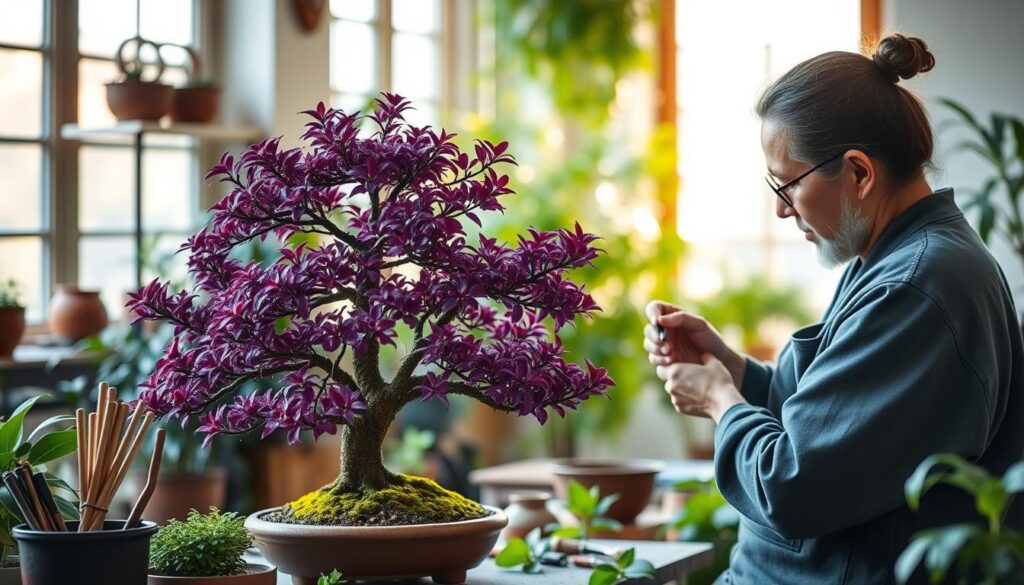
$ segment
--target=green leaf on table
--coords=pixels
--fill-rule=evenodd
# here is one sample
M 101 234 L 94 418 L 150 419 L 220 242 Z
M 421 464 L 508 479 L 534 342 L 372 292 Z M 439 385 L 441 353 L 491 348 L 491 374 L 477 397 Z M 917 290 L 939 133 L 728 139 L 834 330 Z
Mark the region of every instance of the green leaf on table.
M 23 435 L 23 431 L 24 419 L 27 412 L 43 395 L 37 395 L 27 400 L 18 406 L 12 414 L 10 418 L 0 424 L 0 453 L 6 453 L 13 452 L 22 439 Z
M 34 465 L 48 462 L 59 458 L 74 452 L 77 447 L 77 430 L 73 429 L 55 432 L 46 435 L 36 443 L 32 447 L 28 455 L 29 462 Z
M 653 578 L 655 569 L 652 563 L 644 559 L 636 559 L 632 564 L 626 567 L 625 572 L 625 576 L 629 578 Z
M 530 559 L 530 552 L 529 547 L 523 539 L 519 538 L 513 538 L 508 541 L 505 547 L 498 555 L 495 560 L 495 564 L 500 567 L 513 567 L 527 563 Z
M 538 563 L 534 561 L 528 561 L 523 566 L 523 572 L 527 573 L 532 574 L 540 573 L 542 569 Z
M 616 493 L 617 494 L 612 494 L 601 499 L 594 511 L 594 516 L 604 516 L 608 511 L 612 505 L 620 499 L 620 495 Z
M 581 526 L 562 526 L 552 531 L 551 536 L 555 537 L 572 539 L 581 537 L 582 531 Z
M 601 564 L 594 568 L 587 585 L 613 585 L 618 582 L 621 574 L 617 566 L 607 564 Z
M 609 518 L 595 518 L 590 526 L 595 530 L 601 530 L 609 532 L 618 532 L 622 530 L 622 524 L 616 520 Z
M 571 480 L 569 485 L 567 505 L 574 514 L 581 512 L 588 516 L 594 506 L 593 499 L 591 495 L 591 491 L 575 480 Z M 595 485 L 593 489 L 598 487 Z
M 632 564 L 634 560 L 635 556 L 635 548 L 630 548 L 625 551 L 622 554 L 619 558 L 616 563 L 620 568 L 624 569 Z

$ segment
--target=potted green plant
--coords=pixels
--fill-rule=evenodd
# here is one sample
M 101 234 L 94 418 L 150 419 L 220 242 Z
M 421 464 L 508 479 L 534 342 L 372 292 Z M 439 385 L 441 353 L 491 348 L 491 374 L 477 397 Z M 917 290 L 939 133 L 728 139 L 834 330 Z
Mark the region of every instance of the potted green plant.
M 758 359 L 767 360 L 773 359 L 776 349 L 769 340 L 765 340 L 760 326 L 767 320 L 773 318 L 785 320 L 796 326 L 804 325 L 814 319 L 798 286 L 782 286 L 774 284 L 762 275 L 754 275 L 741 282 L 729 282 L 709 299 L 694 303 L 694 310 L 720 329 L 732 326 L 739 328 L 743 350 Z
M 6 281 L 0 281 L 0 358 L 12 356 L 14 350 L 20 342 L 25 329 L 25 308 L 20 298 L 20 288 L 13 278 Z
M 999 235 L 1015 253 L 1020 261 L 1024 262 L 1024 204 L 1021 197 L 1024 192 L 1024 119 L 1008 114 L 992 113 L 986 123 L 967 109 L 963 104 L 948 98 L 944 98 L 937 101 L 954 114 L 957 125 L 969 131 L 969 137 L 956 143 L 952 152 L 970 153 L 980 158 L 986 165 L 991 173 L 978 188 L 964 189 L 968 198 L 963 210 L 975 210 L 977 214 L 977 231 L 984 242 L 989 245 L 993 235 Z
M 666 498 L 671 496 L 679 500 L 683 500 L 681 506 L 675 510 L 666 525 L 671 532 L 669 536 L 676 540 L 691 542 L 711 542 L 714 547 L 714 559 L 711 565 L 692 574 L 687 577 L 687 585 L 707 585 L 713 583 L 722 572 L 728 568 L 731 549 L 737 542 L 740 518 L 738 511 L 727 502 L 720 492 L 714 479 L 704 480 L 695 479 L 678 482 L 672 486 L 672 490 L 666 493 Z M 685 499 L 678 497 L 685 494 Z
M 337 568 L 350 578 L 424 576 L 455 584 L 487 556 L 506 521 L 500 510 L 484 507 L 425 479 L 394 474 L 383 463 L 382 444 L 396 415 L 407 403 L 463 395 L 497 409 L 547 420 L 552 412 L 561 415 L 613 385 L 603 368 L 567 362 L 556 332 L 579 316 L 600 308 L 565 272 L 589 265 L 598 255 L 593 236 L 579 227 L 548 232 L 532 229 L 513 247 L 482 234 L 470 240 L 463 222 L 481 225 L 480 212 L 504 209 L 500 198 L 512 192 L 499 165 L 514 162 L 505 145 L 479 141 L 471 154 L 454 145 L 448 132 L 408 125 L 403 115 L 412 105 L 399 95 L 383 94 L 372 113 L 361 117 L 318 104 L 303 136 L 311 149 L 280 150 L 278 138 L 254 145 L 238 160 L 227 153 L 210 172 L 232 186 L 229 193 L 214 207 L 210 224 L 186 243 L 189 270 L 196 284 L 194 291 L 174 291 L 159 279 L 138 290 L 128 308 L 141 317 L 172 322 L 176 333 L 140 394 L 150 408 L 167 417 L 199 416 L 202 435 L 283 432 L 294 445 L 306 430 L 314 436 L 341 434 L 341 474 L 334 482 L 283 506 L 251 514 L 245 525 L 266 557 L 300 584 L 313 584 L 319 575 Z M 281 241 L 281 256 L 269 264 L 241 263 L 231 255 L 237 244 L 272 235 Z M 250 394 L 237 393 L 251 379 L 275 379 L 276 389 Z M 301 231 L 322 236 L 315 245 L 289 246 L 286 238 Z M 395 372 L 381 372 L 381 354 L 394 351 L 400 355 Z M 396 347 L 397 328 L 412 336 L 406 352 Z
M 211 507 L 208 514 L 201 514 L 195 510 L 190 511 L 185 521 L 173 520 L 159 530 L 150 542 L 150 568 L 149 585 L 233 585 L 274 585 L 276 581 L 276 569 L 263 565 L 247 563 L 242 556 L 252 544 L 251 537 L 244 527 L 244 518 L 234 513 L 223 513 Z
M 963 523 L 928 529 L 913 535 L 911 542 L 899 557 L 895 567 L 895 576 L 898 583 L 907 583 L 922 563 L 932 583 L 942 582 L 952 567 L 963 582 L 984 583 L 988 585 L 1024 583 L 1024 533 L 1003 526 L 1003 517 L 1013 496 L 1024 491 L 1024 462 L 1015 463 L 1000 477 L 992 476 L 986 469 L 968 462 L 958 455 L 947 453 L 929 456 L 921 463 L 905 484 L 905 494 L 910 509 L 917 510 L 925 493 L 938 484 L 947 484 L 959 488 L 972 496 L 981 521 Z
M 74 417 L 69 415 L 58 415 L 41 422 L 26 438 L 23 433 L 25 417 L 41 396 L 36 396 L 25 401 L 16 408 L 8 419 L 0 423 L 0 472 L 12 471 L 23 461 L 29 462 L 35 472 L 42 472 L 63 520 L 70 521 L 78 519 L 77 501 L 79 496 L 66 482 L 46 471 L 45 464 L 74 452 L 76 447 L 76 430 L 64 428 L 68 422 L 74 423 Z M 21 583 L 21 572 L 18 563 L 16 543 L 12 535 L 12 527 L 25 523 L 25 519 L 6 485 L 0 482 L 0 585 L 13 585 Z

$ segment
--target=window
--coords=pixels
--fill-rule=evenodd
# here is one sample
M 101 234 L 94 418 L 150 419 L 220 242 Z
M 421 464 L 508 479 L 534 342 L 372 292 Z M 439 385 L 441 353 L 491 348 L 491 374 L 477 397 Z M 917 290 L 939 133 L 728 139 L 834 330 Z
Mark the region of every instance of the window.
M 50 196 L 50 186 L 47 177 L 52 154 L 48 139 L 52 132 L 44 107 L 52 92 L 47 73 L 52 66 L 45 17 L 46 4 L 41 0 L 23 0 L 3 3 L 4 18 L 0 19 L 0 101 L 0 195 L 0 278 L 16 278 L 23 289 L 29 320 L 40 320 L 48 289 L 45 283 L 52 234 L 47 213 Z
M 416 110 L 406 114 L 412 124 L 437 124 L 442 103 L 442 34 L 444 27 L 440 0 L 330 0 L 332 19 L 330 37 L 330 81 L 333 105 L 347 111 L 362 109 L 381 91 L 397 93 L 411 100 Z
M 124 293 L 136 287 L 137 250 L 133 234 L 136 226 L 134 161 L 131 143 L 123 141 L 84 141 L 78 149 L 78 213 L 77 280 L 81 286 L 100 290 L 111 317 L 118 317 Z M 154 42 L 195 45 L 196 32 L 193 0 L 78 0 L 78 123 L 83 127 L 111 126 L 117 122 L 106 105 L 104 84 L 117 79 L 119 74 L 113 57 L 123 40 L 138 35 Z M 142 158 L 142 213 L 144 281 L 155 276 L 155 261 L 173 252 L 193 229 L 198 213 L 198 164 L 195 142 L 190 138 L 146 135 Z M 163 83 L 179 86 L 186 82 L 187 54 L 173 47 L 163 47 L 160 54 L 167 66 L 161 77 Z M 148 80 L 155 72 L 147 69 L 142 76 Z M 144 58 L 153 58 L 144 51 Z
M 683 272 L 684 294 L 690 298 L 708 298 L 717 292 L 729 277 L 739 282 L 754 274 L 763 274 L 772 282 L 798 284 L 814 311 L 824 311 L 842 271 L 830 271 L 818 265 L 814 250 L 790 220 L 784 222 L 775 216 L 775 195 L 764 183 L 765 163 L 760 144 L 760 122 L 754 112 L 754 102 L 767 83 L 806 58 L 831 50 L 859 51 L 861 39 L 861 0 L 844 0 L 828 6 L 829 17 L 825 19 L 822 4 L 811 0 L 791 0 L 746 6 L 744 18 L 735 18 L 733 5 L 694 0 L 679 0 L 676 10 L 677 88 L 680 178 L 679 231 L 690 246 Z M 722 44 L 720 27 L 708 26 L 708 22 L 728 22 L 730 42 Z M 708 59 L 707 47 L 715 47 L 716 59 Z
M 73 122 L 85 127 L 112 126 L 116 121 L 106 105 L 104 84 L 119 78 L 113 55 L 123 40 L 138 34 L 154 41 L 196 46 L 198 14 L 195 0 L 80 0 L 73 2 L 50 0 L 7 0 L 2 3 L 4 16 L 0 21 L 0 88 L 0 213 L 0 278 L 14 277 L 23 288 L 30 323 L 42 322 L 53 284 L 75 282 L 85 288 L 100 289 L 111 318 L 120 318 L 124 292 L 135 288 L 135 265 L 137 256 L 133 235 L 137 221 L 134 194 L 135 174 L 130 140 L 61 141 L 60 126 Z M 142 160 L 143 226 L 148 259 L 156 259 L 175 249 L 198 220 L 198 167 L 195 144 L 187 137 L 147 137 Z M 182 85 L 186 78 L 186 53 L 166 46 L 160 53 L 168 65 L 161 79 L 170 85 Z M 55 30 L 69 31 L 56 47 L 51 41 Z

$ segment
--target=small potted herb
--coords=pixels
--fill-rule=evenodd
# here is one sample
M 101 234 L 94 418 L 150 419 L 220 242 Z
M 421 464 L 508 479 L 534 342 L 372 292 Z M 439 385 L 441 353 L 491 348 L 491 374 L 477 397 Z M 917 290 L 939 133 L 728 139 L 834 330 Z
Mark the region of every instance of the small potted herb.
M 15 280 L 10 279 L 5 282 L 0 280 L 0 358 L 12 356 L 15 348 L 20 341 L 25 329 L 25 308 L 20 299 L 20 290 Z
M 212 506 L 208 514 L 201 514 L 195 510 L 191 511 L 185 521 L 172 520 L 158 531 L 151 541 L 149 585 L 185 584 L 190 585 L 234 584 L 245 585 L 274 585 L 276 581 L 276 569 L 263 565 L 245 563 L 243 555 L 252 544 L 251 537 L 244 527 L 244 518 L 232 512 L 222 513 Z

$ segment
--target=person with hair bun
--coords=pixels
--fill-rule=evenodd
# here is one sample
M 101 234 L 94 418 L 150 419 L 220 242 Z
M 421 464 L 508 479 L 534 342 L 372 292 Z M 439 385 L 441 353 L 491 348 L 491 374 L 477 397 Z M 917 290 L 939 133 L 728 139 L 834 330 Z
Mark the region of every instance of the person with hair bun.
M 1003 272 L 958 208 L 950 188 L 933 191 L 925 177 L 933 152 L 933 136 L 924 107 L 900 82 L 934 68 L 935 58 L 921 39 L 895 33 L 881 40 L 872 57 L 846 52 L 827 52 L 796 65 L 766 89 L 756 105 L 768 173 L 765 179 L 777 198 L 775 212 L 780 219 L 793 218 L 825 266 L 846 266 L 832 300 L 820 322 L 795 331 L 772 366 L 732 350 L 707 320 L 664 301 L 650 302 L 644 345 L 678 412 L 715 420 L 715 475 L 722 494 L 742 515 L 738 542 L 718 585 L 893 583 L 894 564 L 914 533 L 929 527 L 982 521 L 967 494 L 949 486 L 931 489 L 916 513 L 907 507 L 902 486 L 921 461 L 935 453 L 956 453 L 998 475 L 1024 456 L 1024 350 L 1014 302 Z M 1020 499 L 1010 509 L 1007 526 L 1022 527 Z M 927 582 L 922 569 L 913 578 Z

